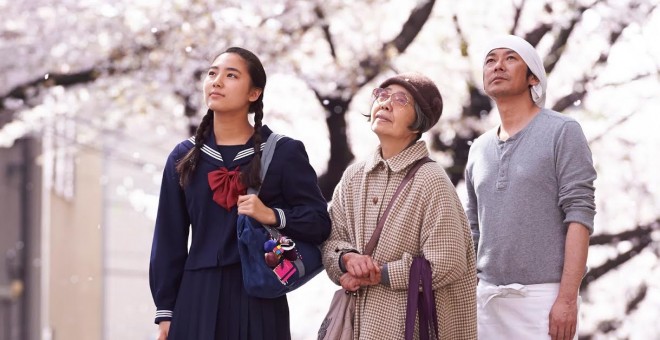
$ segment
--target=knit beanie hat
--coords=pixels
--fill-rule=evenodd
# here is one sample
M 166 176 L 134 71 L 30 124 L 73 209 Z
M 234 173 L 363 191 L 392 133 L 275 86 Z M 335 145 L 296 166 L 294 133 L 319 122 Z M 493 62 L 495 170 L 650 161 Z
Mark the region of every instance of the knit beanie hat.
M 438 89 L 432 80 L 419 73 L 402 73 L 386 79 L 379 87 L 384 88 L 390 85 L 395 84 L 402 86 L 413 96 L 415 102 L 419 107 L 425 117 L 424 123 L 420 128 L 421 133 L 426 132 L 437 123 L 442 113 L 443 105 L 442 97 Z
M 545 106 L 547 83 L 547 78 L 543 63 L 537 52 L 531 44 L 522 38 L 514 35 L 503 35 L 505 36 L 500 36 L 487 43 L 483 51 L 483 61 L 493 49 L 506 48 L 512 50 L 518 54 L 528 66 L 532 73 L 536 76 L 539 81 L 537 85 L 532 86 L 530 90 L 534 103 L 541 108 Z

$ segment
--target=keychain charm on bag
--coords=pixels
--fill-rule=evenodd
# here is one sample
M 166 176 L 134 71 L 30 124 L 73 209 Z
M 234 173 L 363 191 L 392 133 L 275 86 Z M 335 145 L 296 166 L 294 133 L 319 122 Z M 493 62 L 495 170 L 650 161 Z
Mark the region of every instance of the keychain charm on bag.
M 295 249 L 295 242 L 286 236 L 281 236 L 278 240 L 272 239 L 269 240 L 264 243 L 264 249 L 265 253 L 264 256 L 266 264 L 271 268 L 273 268 L 273 272 L 275 273 L 282 284 L 287 284 L 289 278 L 298 271 L 292 262 L 299 258 L 298 252 Z
M 298 253 L 295 248 L 296 245 L 294 241 L 289 238 L 285 236 L 281 236 L 278 240 L 272 239 L 267 240 L 264 244 L 264 249 L 265 253 L 264 255 L 266 263 L 270 268 L 274 268 L 280 264 L 284 258 L 285 259 L 290 261 L 294 261 L 300 258 Z

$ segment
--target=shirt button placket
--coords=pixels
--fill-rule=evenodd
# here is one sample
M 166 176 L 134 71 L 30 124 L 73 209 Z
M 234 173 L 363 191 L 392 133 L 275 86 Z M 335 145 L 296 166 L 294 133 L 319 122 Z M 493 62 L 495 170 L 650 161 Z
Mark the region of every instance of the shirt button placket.
M 510 157 L 508 150 L 508 144 L 504 143 L 504 152 L 502 153 L 496 186 L 497 190 L 501 190 L 505 189 L 507 181 L 508 162 Z

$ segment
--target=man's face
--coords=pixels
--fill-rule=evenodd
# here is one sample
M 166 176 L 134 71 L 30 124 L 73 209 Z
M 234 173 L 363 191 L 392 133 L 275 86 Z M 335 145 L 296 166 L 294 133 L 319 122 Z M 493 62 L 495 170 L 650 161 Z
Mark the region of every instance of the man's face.
M 539 83 L 538 79 L 533 75 L 527 76 L 528 66 L 520 56 L 515 51 L 505 48 L 499 48 L 489 52 L 485 59 L 483 69 L 483 77 L 484 89 L 487 95 L 494 99 L 508 97 L 525 96 L 529 96 L 531 101 L 531 95 L 528 88 Z

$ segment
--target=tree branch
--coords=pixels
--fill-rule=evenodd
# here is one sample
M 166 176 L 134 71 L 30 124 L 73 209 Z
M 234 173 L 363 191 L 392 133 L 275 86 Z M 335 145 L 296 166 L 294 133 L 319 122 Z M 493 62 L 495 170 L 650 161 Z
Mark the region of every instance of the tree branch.
M 627 85 L 633 82 L 647 78 L 653 76 L 658 76 L 660 73 L 660 69 L 654 72 L 650 72 L 645 74 L 639 74 L 627 80 L 623 81 L 607 83 L 602 85 L 598 86 L 598 88 L 613 87 L 617 87 Z
M 23 84 L 18 85 L 12 89 L 6 94 L 0 97 L 0 112 L 5 112 L 5 100 L 12 99 L 21 100 L 25 102 L 36 92 L 38 93 L 40 88 L 44 87 L 61 86 L 69 87 L 73 85 L 86 83 L 95 81 L 103 72 L 102 68 L 96 67 L 91 68 L 72 73 L 65 74 L 59 73 L 47 73 L 46 75 L 38 77 Z
M 358 88 L 371 81 L 386 68 L 390 61 L 395 56 L 391 53 L 393 47 L 399 54 L 403 53 L 417 36 L 430 16 L 435 0 L 429 0 L 413 9 L 398 35 L 390 41 L 383 43 L 378 55 L 370 55 L 359 61 L 358 66 L 363 69 L 364 77 L 361 81 L 356 84 Z
M 184 114 L 188 119 L 188 135 L 195 135 L 197 128 L 198 124 L 196 124 L 192 118 L 197 114 L 198 108 L 193 105 L 192 102 L 193 97 L 190 93 L 185 93 L 182 91 L 175 91 L 176 96 L 180 98 L 180 99 L 184 104 Z
M 570 106 L 575 102 L 584 98 L 587 94 L 586 85 L 595 79 L 595 75 L 585 75 L 581 80 L 577 81 L 574 86 L 577 90 L 559 99 L 552 108 L 554 111 L 561 112 Z M 598 59 L 594 63 L 591 69 L 591 72 L 599 66 L 606 63 L 612 46 L 617 42 L 622 32 L 630 23 L 627 25 L 622 25 L 616 30 L 610 33 L 610 48 L 602 52 Z
M 524 7 L 526 1 L 522 0 L 520 4 L 520 5 L 515 6 L 514 19 L 513 24 L 510 30 L 510 34 L 515 34 L 516 29 L 517 29 L 522 11 Z
M 637 290 L 637 291 L 634 297 L 627 303 L 626 308 L 626 314 L 628 315 L 638 308 L 639 304 L 643 301 L 647 294 L 648 288 L 648 286 L 644 281 Z
M 429 0 L 413 9 L 408 19 L 404 24 L 399 34 L 392 42 L 399 53 L 403 53 L 420 31 L 429 18 L 436 0 Z
M 590 244 L 611 244 L 615 245 L 620 241 L 619 237 L 625 239 L 634 243 L 633 247 L 626 252 L 620 254 L 614 258 L 608 260 L 600 266 L 591 269 L 587 274 L 581 285 L 580 289 L 583 290 L 587 288 L 589 284 L 598 279 L 608 272 L 617 268 L 631 259 L 653 243 L 653 239 L 651 233 L 656 230 L 660 229 L 660 219 L 652 222 L 647 226 L 640 226 L 631 231 L 620 233 L 618 237 L 613 235 L 600 237 L 595 236 L 590 240 Z M 607 243 L 603 242 L 610 241 Z
M 646 225 L 641 225 L 631 230 L 627 230 L 619 233 L 613 234 L 602 234 L 591 236 L 590 241 L 590 246 L 597 245 L 602 245 L 615 244 L 622 241 L 628 241 L 632 239 L 645 237 L 649 237 L 651 233 L 657 230 L 660 230 L 660 218 Z
M 577 23 L 581 21 L 584 12 L 597 4 L 602 0 L 599 0 L 588 6 L 579 6 L 573 14 L 573 16 L 567 26 L 561 29 L 544 61 L 544 66 L 548 74 L 551 73 L 554 68 L 563 55 L 563 52 L 566 47 L 568 39 L 576 27 Z
M 136 46 L 134 50 L 128 51 L 120 49 L 116 49 L 110 53 L 106 61 L 97 63 L 97 66 L 71 73 L 67 73 L 47 72 L 45 75 L 16 86 L 4 95 L 0 96 L 0 114 L 13 113 L 15 110 L 6 110 L 5 101 L 9 99 L 22 100 L 27 106 L 29 99 L 38 95 L 41 89 L 54 86 L 59 86 L 68 87 L 93 82 L 104 74 L 109 74 L 109 75 L 126 73 L 138 69 L 140 65 L 118 68 L 112 65 L 118 64 L 128 56 L 145 55 L 161 45 L 165 33 L 161 29 L 153 34 L 155 41 L 152 45 L 141 44 Z
M 468 44 L 462 29 L 459 22 L 458 18 L 456 14 L 454 14 L 452 18 L 457 35 L 459 37 L 460 43 L 460 51 L 462 56 L 465 57 L 469 57 Z
M 561 29 L 552 46 L 549 53 L 546 56 L 544 62 L 544 66 L 546 73 L 550 74 L 562 56 L 567 43 L 569 37 L 576 25 L 580 18 L 582 13 L 586 8 L 582 7 L 585 8 L 577 14 L 574 14 L 574 16 L 567 27 Z
M 627 302 L 626 307 L 626 315 L 628 315 L 635 311 L 639 306 L 640 303 L 646 298 L 648 289 L 648 284 L 644 282 L 638 287 L 635 295 L 631 300 Z M 621 320 L 614 319 L 610 319 L 599 322 L 597 328 L 599 332 L 603 334 L 607 334 L 613 332 L 621 327 Z M 591 340 L 594 336 L 590 334 L 591 335 L 581 336 L 580 335 L 579 340 Z
M 544 35 L 551 30 L 552 26 L 551 24 L 540 22 L 538 26 L 532 30 L 527 33 L 524 38 L 533 46 L 536 47 Z M 547 14 L 552 14 L 552 8 L 550 3 L 545 3 L 544 9 Z
M 589 141 L 590 144 L 595 143 L 599 141 L 611 131 L 619 126 L 641 111 L 639 110 L 634 110 L 622 117 L 621 117 L 611 124 L 605 129 L 597 135 L 592 137 Z M 598 88 L 611 87 L 616 87 L 625 85 L 635 81 L 640 80 L 653 75 L 657 75 L 658 72 L 652 73 L 638 75 L 630 79 L 631 80 L 616 83 L 612 83 L 604 84 Z
M 614 46 L 622 34 L 623 30 L 632 24 L 632 20 L 630 20 L 617 26 L 619 27 L 610 32 L 609 39 L 610 44 L 608 49 L 603 51 L 590 69 L 590 73 L 586 75 L 579 81 L 574 86 L 577 90 L 559 99 L 555 104 L 552 109 L 559 112 L 564 110 L 577 100 L 581 100 L 587 95 L 586 85 L 595 79 L 596 69 L 607 62 L 612 46 Z M 637 3 L 633 3 L 628 6 L 631 10 L 636 9 L 639 7 Z M 649 12 L 650 14 L 657 6 L 657 5 L 653 5 Z M 625 17 L 631 17 L 630 15 Z
M 335 47 L 332 37 L 330 32 L 329 25 L 325 17 L 325 14 L 320 6 L 316 5 L 314 9 L 315 14 L 320 21 L 322 30 L 325 38 L 330 48 L 331 54 L 334 60 L 338 59 L 337 58 Z
M 633 111 L 626 115 L 620 118 L 616 121 L 612 123 L 604 130 L 599 134 L 593 137 L 589 140 L 589 144 L 595 143 L 602 139 L 604 136 L 615 128 L 619 126 L 626 121 L 636 114 L 640 112 L 639 110 L 633 110 Z
M 589 285 L 589 284 L 598 279 L 610 271 L 615 269 L 624 264 L 635 256 L 651 244 L 652 240 L 650 237 L 640 238 L 638 243 L 630 250 L 619 255 L 613 259 L 608 260 L 603 264 L 590 270 L 582 282 L 580 289 L 585 290 Z
M 563 111 L 572 105 L 579 100 L 583 99 L 587 93 L 587 91 L 585 88 L 586 80 L 580 80 L 578 83 L 577 88 L 580 88 L 580 90 L 575 91 L 561 98 L 553 105 L 552 110 L 559 112 Z

